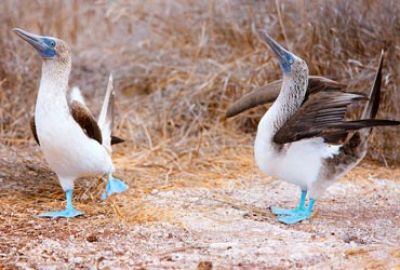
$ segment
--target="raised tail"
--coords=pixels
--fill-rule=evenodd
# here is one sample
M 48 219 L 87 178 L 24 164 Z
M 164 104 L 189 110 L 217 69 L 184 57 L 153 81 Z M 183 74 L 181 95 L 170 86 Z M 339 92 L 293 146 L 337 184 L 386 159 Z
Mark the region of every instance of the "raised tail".
M 102 107 L 98 119 L 98 124 L 100 128 L 102 135 L 103 141 L 102 145 L 111 152 L 111 134 L 113 126 L 114 118 L 114 101 L 115 93 L 113 89 L 113 78 L 111 73 L 109 78 L 106 92 Z
M 372 127 L 377 126 L 384 126 L 399 125 L 400 122 L 396 121 L 389 120 L 383 119 L 375 119 L 376 116 L 379 109 L 380 101 L 381 86 L 382 76 L 382 70 L 384 58 L 384 50 L 382 50 L 381 53 L 378 67 L 376 73 L 373 85 L 369 96 L 369 100 L 365 106 L 363 112 L 361 116 L 361 120 L 355 121 L 350 121 L 356 125 L 359 124 L 364 125 L 364 128 L 359 131 L 361 138 L 367 139 L 371 133 Z
M 379 108 L 381 83 L 382 77 L 382 70 L 384 55 L 383 49 L 380 56 L 379 64 L 376 72 L 375 79 L 370 94 L 369 99 L 363 110 L 360 120 L 344 122 L 339 124 L 338 128 L 348 131 L 354 131 L 354 132 L 340 149 L 340 153 L 332 159 L 328 160 L 332 165 L 337 167 L 337 173 L 341 175 L 352 168 L 365 157 L 368 147 L 368 139 L 371 133 L 373 127 L 384 126 L 389 126 L 400 125 L 399 121 L 380 119 L 375 119 Z
M 371 133 L 373 127 L 382 126 L 387 126 L 400 125 L 399 121 L 390 120 L 382 119 L 375 119 L 379 108 L 382 76 L 382 69 L 384 57 L 384 51 L 382 50 L 380 57 L 379 64 L 376 73 L 375 78 L 370 94 L 368 102 L 365 106 L 360 120 L 345 122 L 347 123 L 343 123 L 348 126 L 348 130 L 359 130 L 353 134 L 350 138 L 348 142 L 348 147 L 354 148 L 362 145 L 366 146 L 366 143 Z M 366 153 L 366 147 L 364 153 Z
M 381 87 L 382 75 L 382 71 L 384 56 L 384 50 L 382 50 L 381 53 L 378 67 L 376 73 L 374 83 L 371 90 L 369 97 L 369 101 L 366 105 L 362 114 L 361 119 L 373 119 L 375 118 L 379 108 L 380 98 Z

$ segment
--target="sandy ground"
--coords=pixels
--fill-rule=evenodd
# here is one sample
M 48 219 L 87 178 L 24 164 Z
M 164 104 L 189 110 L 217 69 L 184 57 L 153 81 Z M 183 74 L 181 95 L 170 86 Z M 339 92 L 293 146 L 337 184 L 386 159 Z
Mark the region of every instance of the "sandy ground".
M 261 175 L 255 167 L 243 173 L 238 170 L 236 179 L 227 179 L 215 185 L 191 185 L 143 189 L 135 177 L 134 170 L 122 169 L 117 159 L 118 173 L 123 173 L 131 188 L 125 194 L 113 197 L 105 203 L 97 199 L 104 185 L 95 181 L 83 181 L 77 188 L 75 199 L 76 207 L 87 214 L 83 217 L 68 220 L 64 219 L 54 220 L 36 218 L 37 214 L 45 210 L 63 208 L 64 196 L 54 177 L 40 157 L 40 153 L 33 149 L 11 149 L 2 147 L 0 170 L 0 269 L 210 269 L 281 269 L 296 268 L 319 269 L 400 269 L 400 169 L 391 169 L 364 162 L 344 179 L 331 187 L 322 200 L 317 203 L 317 210 L 312 219 L 297 225 L 287 226 L 279 223 L 269 210 L 272 205 L 290 207 L 296 204 L 299 191 L 296 187 Z

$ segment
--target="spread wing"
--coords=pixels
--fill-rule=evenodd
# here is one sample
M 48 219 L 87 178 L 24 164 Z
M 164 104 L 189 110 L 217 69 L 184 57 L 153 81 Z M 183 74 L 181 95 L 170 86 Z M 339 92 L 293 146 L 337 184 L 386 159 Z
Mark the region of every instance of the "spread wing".
M 337 142 L 346 137 L 349 131 L 359 129 L 367 126 L 370 122 L 362 121 L 345 121 L 345 116 L 348 105 L 360 100 L 367 100 L 366 96 L 361 93 L 348 93 L 336 90 L 331 90 L 327 91 L 317 91 L 309 94 L 297 112 L 278 130 L 273 139 L 275 143 L 283 144 L 292 142 L 307 138 L 318 137 L 322 137 L 326 142 L 333 143 Z
M 317 92 L 324 91 L 340 91 L 345 89 L 346 85 L 330 79 L 320 76 L 309 76 L 308 86 L 306 96 Z
M 231 105 L 227 110 L 226 117 L 229 118 L 241 113 L 242 112 L 255 107 L 261 105 L 274 101 L 277 97 L 279 95 L 282 83 L 282 80 L 278 80 L 272 82 L 249 93 L 245 95 Z M 307 95 L 306 97 L 311 94 L 316 92 L 330 90 L 340 90 L 345 89 L 346 85 L 340 83 L 321 76 L 309 76 Z

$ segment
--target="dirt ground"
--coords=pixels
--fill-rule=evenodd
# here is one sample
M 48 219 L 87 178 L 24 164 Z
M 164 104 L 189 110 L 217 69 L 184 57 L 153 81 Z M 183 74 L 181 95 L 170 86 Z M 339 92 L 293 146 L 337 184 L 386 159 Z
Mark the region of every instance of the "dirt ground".
M 140 170 L 150 170 L 146 163 L 130 168 L 119 154 L 123 152 L 120 147 L 115 154 L 117 172 L 130 186 L 129 191 L 122 195 L 112 197 L 104 203 L 98 199 L 105 184 L 98 179 L 78 181 L 74 199 L 77 208 L 85 212 L 85 216 L 73 219 L 52 220 L 35 217 L 41 211 L 63 208 L 64 196 L 53 174 L 48 170 L 36 146 L 20 148 L 1 146 L 0 209 L 0 269 L 212 269 L 281 269 L 296 268 L 319 269 L 400 269 L 400 169 L 390 169 L 365 161 L 344 179 L 331 187 L 322 200 L 317 203 L 317 210 L 312 220 L 290 226 L 280 224 L 267 208 L 273 205 L 290 207 L 295 205 L 299 191 L 296 187 L 264 176 L 254 167 L 250 149 L 240 152 L 248 159 L 236 161 L 242 166 L 235 166 L 236 155 L 232 154 L 225 157 L 231 165 L 209 179 L 201 175 L 180 174 L 165 178 L 164 170 L 153 168 L 155 177 L 162 181 L 152 183 L 153 179 L 143 179 Z

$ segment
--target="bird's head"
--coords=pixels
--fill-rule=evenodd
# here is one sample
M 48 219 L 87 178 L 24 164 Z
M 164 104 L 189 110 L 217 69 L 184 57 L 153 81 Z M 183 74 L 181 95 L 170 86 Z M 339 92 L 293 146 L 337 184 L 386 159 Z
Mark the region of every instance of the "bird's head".
M 60 61 L 64 62 L 70 60 L 70 51 L 69 47 L 66 42 L 56 38 L 52 37 L 42 36 L 31 33 L 18 28 L 14 28 L 13 31 L 20 37 L 27 42 L 38 51 L 43 60 L 47 60 Z
M 308 70 L 305 61 L 300 58 L 286 49 L 273 39 L 264 31 L 259 31 L 259 34 L 263 41 L 271 48 L 275 55 L 278 59 L 283 73 L 287 75 L 295 74 L 304 70 Z

